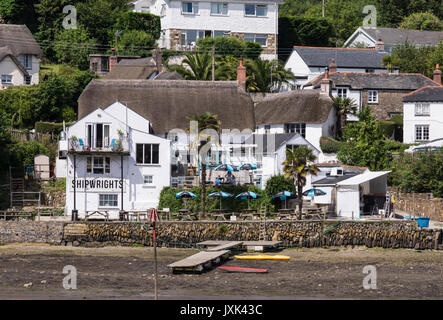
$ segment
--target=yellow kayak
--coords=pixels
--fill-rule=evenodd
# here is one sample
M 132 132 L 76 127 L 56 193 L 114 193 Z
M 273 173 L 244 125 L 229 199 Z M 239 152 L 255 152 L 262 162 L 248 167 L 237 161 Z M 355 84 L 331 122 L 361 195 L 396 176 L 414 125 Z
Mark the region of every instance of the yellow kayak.
M 289 256 L 279 255 L 237 255 L 233 258 L 244 260 L 290 260 L 290 258 Z

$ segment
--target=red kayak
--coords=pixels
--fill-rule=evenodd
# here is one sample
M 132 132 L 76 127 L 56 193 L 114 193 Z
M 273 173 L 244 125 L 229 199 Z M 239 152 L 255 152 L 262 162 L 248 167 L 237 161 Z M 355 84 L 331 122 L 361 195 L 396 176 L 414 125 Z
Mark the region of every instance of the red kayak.
M 253 273 L 267 273 L 268 271 L 268 269 L 263 269 L 249 268 L 237 267 L 222 266 L 216 268 L 218 269 L 229 272 L 236 272 Z

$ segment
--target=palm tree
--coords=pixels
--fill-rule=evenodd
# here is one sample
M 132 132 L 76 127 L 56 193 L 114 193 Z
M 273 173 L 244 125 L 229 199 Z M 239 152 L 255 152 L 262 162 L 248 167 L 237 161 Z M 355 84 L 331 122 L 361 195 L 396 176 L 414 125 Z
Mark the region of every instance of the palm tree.
M 206 112 L 199 115 L 195 115 L 191 117 L 187 117 L 187 121 L 196 121 L 198 124 L 198 133 L 193 144 L 198 144 L 198 149 L 199 159 L 201 178 L 201 186 L 202 190 L 201 195 L 201 206 L 202 214 L 205 215 L 206 195 L 206 161 L 200 157 L 200 152 L 201 148 L 205 145 L 204 140 L 209 140 L 212 138 L 208 135 L 201 132 L 206 129 L 210 129 L 214 130 L 218 133 L 220 131 L 221 125 L 220 121 L 218 119 L 218 115 L 211 114 L 210 112 Z M 187 130 L 188 134 L 190 131 L 190 127 Z
M 285 69 L 282 63 L 278 60 L 269 61 L 258 58 L 253 60 L 247 59 L 245 63 L 247 70 L 247 80 L 250 91 L 263 92 L 279 91 L 282 85 L 285 84 L 292 87 L 290 80 L 295 80 L 294 74 L 290 71 Z
M 298 201 L 299 211 L 299 219 L 301 220 L 302 216 L 303 196 L 302 197 L 303 188 L 306 184 L 306 177 L 308 174 L 315 175 L 319 172 L 319 168 L 313 163 L 316 159 L 316 156 L 311 152 L 313 151 L 305 146 L 300 146 L 294 149 L 287 149 L 286 154 L 286 160 L 282 163 L 284 166 L 283 170 L 286 178 L 291 178 L 296 186 L 297 190 Z
M 188 52 L 184 54 L 185 58 L 180 65 L 176 66 L 175 65 L 169 66 L 169 70 L 176 71 L 183 76 L 186 80 L 212 80 L 212 56 L 207 53 L 190 53 Z
M 348 114 L 355 114 L 357 111 L 357 105 L 354 99 L 349 98 L 335 97 L 333 99 L 333 103 L 335 108 L 337 112 L 337 136 L 341 136 L 346 123 L 346 118 Z

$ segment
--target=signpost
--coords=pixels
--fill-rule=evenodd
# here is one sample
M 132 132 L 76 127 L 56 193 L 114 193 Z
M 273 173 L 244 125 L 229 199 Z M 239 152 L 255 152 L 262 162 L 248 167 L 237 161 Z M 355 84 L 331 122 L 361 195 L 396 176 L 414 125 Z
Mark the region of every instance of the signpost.
M 157 268 L 157 263 L 156 242 L 156 222 L 159 221 L 159 217 L 157 209 L 151 208 L 149 212 L 148 220 L 153 224 L 153 237 L 154 257 L 154 290 L 155 300 L 158 300 L 158 294 L 157 281 L 158 277 Z

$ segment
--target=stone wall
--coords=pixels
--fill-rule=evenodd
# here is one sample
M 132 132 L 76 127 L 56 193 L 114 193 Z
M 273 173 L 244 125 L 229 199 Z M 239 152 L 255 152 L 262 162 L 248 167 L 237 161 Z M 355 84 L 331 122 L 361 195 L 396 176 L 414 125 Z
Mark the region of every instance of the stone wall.
M 395 199 L 394 210 L 398 210 L 414 215 L 422 217 L 429 217 L 433 220 L 443 222 L 443 198 L 433 198 L 431 193 L 407 193 L 395 188 L 389 188 L 389 190 Z
M 49 243 L 60 244 L 63 238 L 63 232 L 65 223 L 61 222 L 38 222 L 27 220 L 23 220 L 21 221 L 0 221 L 0 243 L 30 242 L 39 243 Z
M 416 222 L 324 222 L 319 221 L 307 222 L 295 222 L 269 221 L 266 225 L 266 233 L 269 239 L 282 241 L 284 246 L 306 247 L 361 245 L 372 247 L 397 248 L 432 249 L 442 248 L 442 237 L 441 230 L 418 229 Z M 189 247 L 206 240 L 218 240 L 247 241 L 259 240 L 260 232 L 260 222 L 232 222 L 161 222 L 158 226 L 158 232 L 159 246 L 176 247 Z M 66 225 L 64 236 L 64 244 L 85 245 L 124 244 L 137 244 L 152 245 L 152 230 L 150 226 L 138 223 L 75 223 Z
M 411 91 L 393 90 L 378 90 L 378 103 L 368 103 L 368 90 L 363 90 L 362 97 L 363 105 L 369 105 L 372 115 L 378 120 L 390 120 L 389 112 L 399 113 L 403 114 L 403 96 Z

